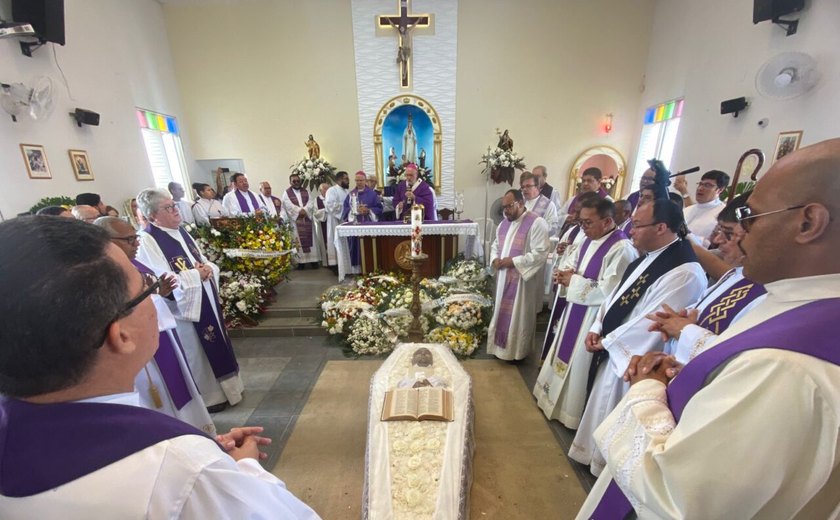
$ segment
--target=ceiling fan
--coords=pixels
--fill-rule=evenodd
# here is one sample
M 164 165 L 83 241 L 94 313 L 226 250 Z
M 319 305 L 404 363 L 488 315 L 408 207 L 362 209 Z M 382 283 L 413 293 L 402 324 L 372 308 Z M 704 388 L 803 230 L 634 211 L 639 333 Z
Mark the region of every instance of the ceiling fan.
M 54 108 L 53 83 L 49 77 L 41 76 L 36 81 L 32 88 L 22 83 L 14 83 L 10 84 L 0 83 L 0 106 L 11 116 L 13 121 L 17 122 L 19 116 L 26 115 L 35 120 L 43 120 L 49 117 Z

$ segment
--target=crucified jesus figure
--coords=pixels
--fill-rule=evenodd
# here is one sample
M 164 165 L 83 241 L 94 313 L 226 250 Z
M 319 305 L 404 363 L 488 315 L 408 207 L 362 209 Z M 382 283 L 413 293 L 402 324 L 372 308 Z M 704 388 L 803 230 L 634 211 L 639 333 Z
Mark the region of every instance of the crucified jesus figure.
M 410 30 L 415 27 L 418 23 L 408 23 L 407 17 L 402 12 L 399 21 L 396 25 L 393 20 L 389 18 L 388 21 L 391 26 L 399 32 L 399 44 L 396 61 L 400 69 L 402 85 L 406 85 L 408 81 L 408 66 L 411 55 L 411 49 Z

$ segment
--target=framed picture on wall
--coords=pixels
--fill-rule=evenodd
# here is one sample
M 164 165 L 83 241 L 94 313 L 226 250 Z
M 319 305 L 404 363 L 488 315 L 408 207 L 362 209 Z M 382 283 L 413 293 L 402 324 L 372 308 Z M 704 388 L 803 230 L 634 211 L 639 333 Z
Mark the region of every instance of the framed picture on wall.
M 20 146 L 30 179 L 52 179 L 46 156 L 46 153 L 43 145 L 25 144 L 21 143 Z
M 778 137 L 776 148 L 773 157 L 775 161 L 780 159 L 786 155 L 798 149 L 802 139 L 803 131 L 795 131 L 781 132 Z
M 83 150 L 71 150 L 68 151 L 75 176 L 78 181 L 89 181 L 94 179 L 87 152 Z

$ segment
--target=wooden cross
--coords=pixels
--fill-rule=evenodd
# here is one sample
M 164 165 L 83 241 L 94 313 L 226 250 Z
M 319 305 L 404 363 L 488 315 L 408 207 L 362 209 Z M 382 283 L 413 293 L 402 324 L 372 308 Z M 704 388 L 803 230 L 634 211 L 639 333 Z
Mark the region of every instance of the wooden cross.
M 411 62 L 412 58 L 411 37 L 411 31 L 417 28 L 426 28 L 431 27 L 432 14 L 415 14 L 409 12 L 409 0 L 398 0 L 399 14 L 378 15 L 376 22 L 377 30 L 396 30 L 398 37 L 398 48 L 396 61 L 399 67 L 400 88 L 409 88 L 411 84 Z

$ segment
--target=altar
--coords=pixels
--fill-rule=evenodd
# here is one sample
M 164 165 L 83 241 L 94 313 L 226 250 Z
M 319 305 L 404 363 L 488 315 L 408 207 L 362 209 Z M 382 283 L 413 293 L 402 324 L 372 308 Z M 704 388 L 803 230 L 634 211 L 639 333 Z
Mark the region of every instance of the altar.
M 344 223 L 336 227 L 335 242 L 338 259 L 339 281 L 343 280 L 347 274 L 365 274 L 378 270 L 388 271 L 395 270 L 411 271 L 411 263 L 403 260 L 410 250 L 411 225 L 401 222 L 368 222 L 364 223 Z M 429 255 L 429 261 L 424 264 L 421 274 L 425 277 L 438 277 L 441 273 L 445 262 L 463 252 L 466 259 L 482 257 L 482 251 L 478 224 L 469 220 L 460 221 L 428 221 L 423 223 L 423 251 Z M 361 254 L 361 266 L 351 266 L 348 237 L 356 237 L 360 238 Z
M 398 345 L 372 378 L 370 385 L 362 514 L 363 519 L 437 518 L 444 519 L 467 519 L 469 515 L 469 499 L 472 480 L 472 460 L 474 451 L 472 385 L 471 379 L 447 346 L 438 344 L 420 344 L 411 343 Z M 444 386 L 453 393 L 454 420 L 450 422 L 432 421 L 405 421 L 383 422 L 381 418 L 386 391 L 413 383 L 417 369 L 416 362 L 417 351 L 426 348 L 431 354 L 433 365 L 425 367 L 425 375 L 436 385 Z

